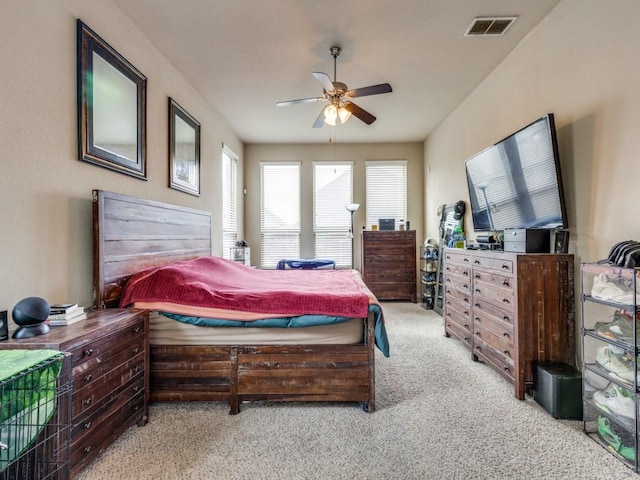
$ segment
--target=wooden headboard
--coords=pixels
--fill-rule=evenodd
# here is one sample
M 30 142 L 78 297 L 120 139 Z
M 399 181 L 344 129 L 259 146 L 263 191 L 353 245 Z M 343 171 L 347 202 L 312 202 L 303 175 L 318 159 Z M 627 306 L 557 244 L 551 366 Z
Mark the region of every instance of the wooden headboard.
M 100 190 L 93 190 L 93 236 L 94 304 L 95 308 L 109 308 L 118 306 L 124 284 L 132 274 L 147 268 L 208 255 L 212 253 L 211 230 L 211 213 L 207 212 Z

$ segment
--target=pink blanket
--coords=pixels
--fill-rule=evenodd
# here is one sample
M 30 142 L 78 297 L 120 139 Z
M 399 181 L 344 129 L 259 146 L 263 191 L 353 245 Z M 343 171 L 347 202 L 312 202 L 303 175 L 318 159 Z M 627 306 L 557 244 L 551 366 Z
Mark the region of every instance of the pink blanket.
M 363 318 L 367 316 L 370 298 L 363 283 L 351 270 L 260 270 L 217 257 L 202 257 L 146 270 L 133 275 L 126 284 L 121 301 L 122 308 L 135 303 L 161 303 L 250 312 L 269 315 L 280 314 L 287 316 L 310 314 Z

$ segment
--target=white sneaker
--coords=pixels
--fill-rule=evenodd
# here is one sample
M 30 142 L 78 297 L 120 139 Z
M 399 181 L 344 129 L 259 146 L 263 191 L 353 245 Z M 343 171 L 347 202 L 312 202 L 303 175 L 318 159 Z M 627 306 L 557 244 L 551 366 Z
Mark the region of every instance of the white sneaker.
M 624 355 L 622 349 L 611 346 L 605 346 L 600 348 L 599 348 L 596 354 L 596 363 L 622 379 L 630 382 L 634 382 L 633 360 Z M 617 350 L 621 350 L 620 352 L 616 352 Z
M 591 295 L 595 298 L 603 300 L 626 304 L 632 304 L 634 300 L 632 285 L 622 277 L 618 276 L 609 276 L 605 273 L 602 273 L 594 277 Z
M 609 414 L 613 414 L 625 417 L 625 420 L 635 420 L 635 403 L 632 394 L 623 388 L 616 385 L 610 385 L 607 389 L 594 392 L 593 397 L 594 402 L 598 408 Z

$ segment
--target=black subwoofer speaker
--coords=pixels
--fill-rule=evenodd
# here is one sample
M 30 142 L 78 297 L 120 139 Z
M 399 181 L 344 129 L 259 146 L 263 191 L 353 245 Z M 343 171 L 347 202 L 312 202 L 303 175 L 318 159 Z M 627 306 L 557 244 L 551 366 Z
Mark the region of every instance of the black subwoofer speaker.
M 534 387 L 533 392 L 534 400 L 556 419 L 563 419 L 582 420 L 583 416 L 582 393 L 582 376 L 580 371 L 570 365 L 557 362 L 537 363 L 534 373 Z

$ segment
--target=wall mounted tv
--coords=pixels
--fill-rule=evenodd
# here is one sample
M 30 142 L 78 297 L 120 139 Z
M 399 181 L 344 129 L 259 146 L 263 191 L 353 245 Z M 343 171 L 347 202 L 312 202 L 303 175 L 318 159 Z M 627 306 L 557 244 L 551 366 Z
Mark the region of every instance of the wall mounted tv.
M 568 228 L 561 175 L 555 127 L 553 114 L 548 114 L 465 161 L 473 223 L 475 231 L 499 232 L 510 228 L 538 228 L 545 229 Z

